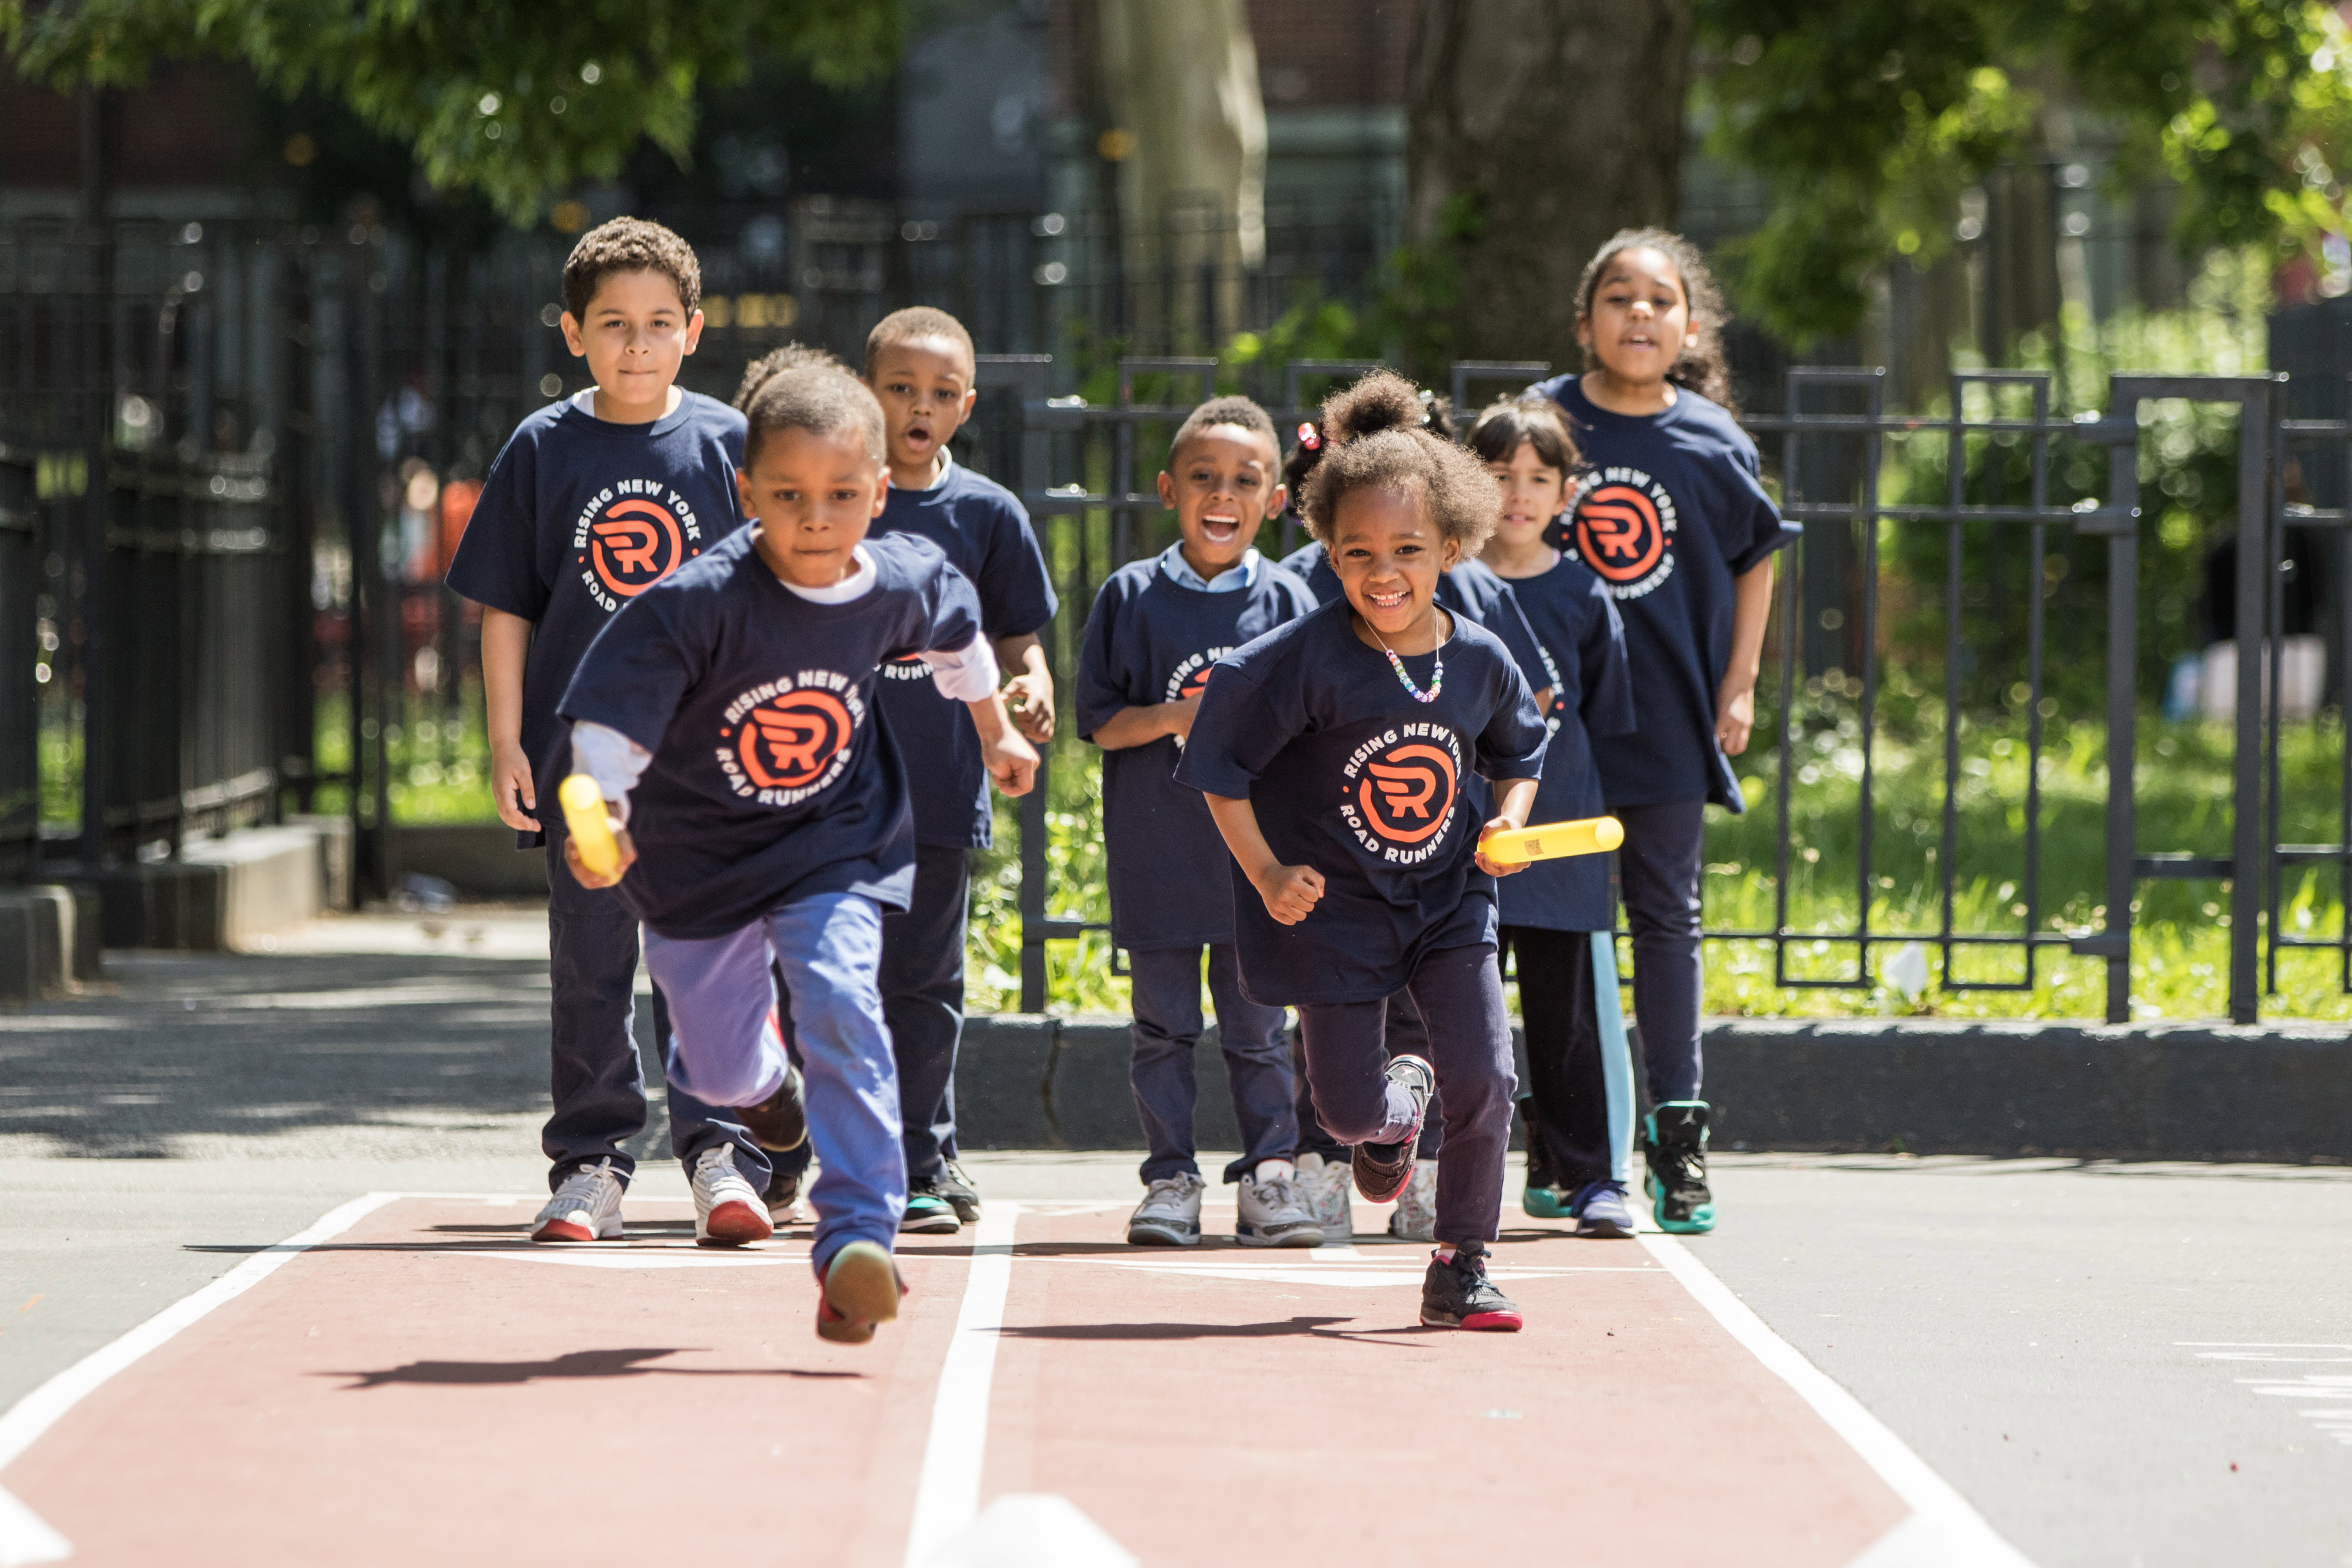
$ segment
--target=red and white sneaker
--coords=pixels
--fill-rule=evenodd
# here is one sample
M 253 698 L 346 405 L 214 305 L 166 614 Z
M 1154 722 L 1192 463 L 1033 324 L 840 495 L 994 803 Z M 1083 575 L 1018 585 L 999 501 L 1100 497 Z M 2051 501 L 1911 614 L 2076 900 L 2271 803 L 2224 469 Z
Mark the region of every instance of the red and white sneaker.
M 622 1202 L 625 1187 L 609 1157 L 593 1166 L 579 1166 L 557 1189 L 534 1219 L 530 1238 L 541 1243 L 576 1243 L 619 1238 L 623 1236 Z
M 698 1156 L 689 1182 L 696 1210 L 696 1237 L 698 1247 L 730 1247 L 768 1239 L 774 1233 L 762 1196 L 741 1174 L 735 1163 L 733 1143 L 720 1141 Z
M 908 1292 L 888 1251 L 874 1242 L 859 1240 L 845 1245 L 828 1263 L 820 1291 L 815 1327 L 819 1338 L 842 1344 L 869 1343 L 878 1324 L 896 1321 L 900 1299 Z

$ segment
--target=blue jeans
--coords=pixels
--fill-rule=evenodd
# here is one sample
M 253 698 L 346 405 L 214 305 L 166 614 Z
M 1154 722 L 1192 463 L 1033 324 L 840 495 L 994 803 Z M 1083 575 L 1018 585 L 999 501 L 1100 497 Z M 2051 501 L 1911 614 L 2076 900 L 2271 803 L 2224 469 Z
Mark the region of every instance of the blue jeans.
M 1196 1173 L 1194 1117 L 1197 1094 L 1192 1054 L 1204 1026 L 1201 1007 L 1201 949 L 1194 947 L 1129 953 L 1133 1016 L 1130 1079 L 1149 1151 L 1139 1173 L 1146 1184 L 1186 1173 Z M 1283 1032 L 1284 1009 L 1253 1003 L 1241 993 L 1235 947 L 1226 943 L 1209 946 L 1208 976 L 1235 1113 L 1244 1145 L 1243 1156 L 1224 1167 L 1223 1181 L 1234 1184 L 1265 1158 L 1289 1158 L 1297 1136 L 1289 1044 Z
M 670 1078 L 714 1104 L 753 1105 L 772 1096 L 784 1080 L 787 1058 L 778 1022 L 771 959 L 782 973 L 803 1067 L 810 1140 L 822 1170 L 810 1196 L 819 1216 L 811 1258 L 819 1277 L 838 1249 L 857 1239 L 892 1247 L 907 1197 L 907 1173 L 900 1140 L 898 1083 L 876 979 L 880 958 L 882 917 L 880 907 L 861 895 L 834 892 L 795 900 L 723 937 L 698 940 L 672 939 L 646 931 L 646 962 L 669 999 L 674 1029 L 665 1039 Z
M 548 835 L 552 1113 L 543 1128 L 542 1149 L 551 1162 L 551 1191 L 580 1167 L 608 1159 L 625 1183 L 634 1173 L 634 1159 L 621 1149 L 646 1125 L 647 1107 L 643 1070 L 634 1034 L 633 988 L 639 952 L 639 923 L 613 890 L 583 888 L 563 860 L 564 837 L 559 827 Z M 733 1142 L 738 1166 L 755 1186 L 764 1184 L 770 1166 L 764 1153 L 739 1122 L 685 1091 L 673 1078 L 667 1094 L 673 1152 L 688 1167 L 715 1142 Z M 657 984 L 652 1000 L 656 1040 L 668 1035 L 665 997 Z

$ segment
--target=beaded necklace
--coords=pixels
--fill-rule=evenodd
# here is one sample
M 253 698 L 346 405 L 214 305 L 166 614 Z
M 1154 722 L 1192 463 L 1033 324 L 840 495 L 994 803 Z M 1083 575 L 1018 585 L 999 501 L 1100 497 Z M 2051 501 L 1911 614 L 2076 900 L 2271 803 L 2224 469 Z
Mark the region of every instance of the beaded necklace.
M 1373 633 L 1388 659 L 1396 677 L 1413 700 L 1425 704 L 1435 701 L 1441 693 L 1444 675 L 1443 641 L 1435 648 L 1435 662 L 1431 687 L 1425 691 L 1420 689 L 1409 675 L 1400 656 L 1387 645 L 1376 627 L 1367 619 L 1365 624 Z

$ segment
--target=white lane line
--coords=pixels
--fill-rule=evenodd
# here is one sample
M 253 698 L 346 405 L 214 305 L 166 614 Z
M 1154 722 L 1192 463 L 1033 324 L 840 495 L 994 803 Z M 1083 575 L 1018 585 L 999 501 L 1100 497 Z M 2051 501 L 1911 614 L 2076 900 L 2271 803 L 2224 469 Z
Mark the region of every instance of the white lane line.
M 1914 1512 L 1849 1563 L 1846 1568 L 2033 1568 L 2029 1560 L 2000 1538 L 1967 1500 L 1856 1398 L 1769 1328 L 1679 1241 L 1671 1236 L 1643 1232 L 1637 1238 L 1699 1304 L 1752 1355 L 1791 1387 L 1878 1475 Z
M 0 1416 L 0 1468 L 5 1468 L 90 1393 L 196 1321 L 252 1288 L 299 1253 L 343 1233 L 364 1215 L 403 1195 L 395 1193 L 373 1193 L 335 1208 L 306 1229 L 250 1257 L 216 1279 L 47 1380 Z M 15 1498 L 0 1490 L 0 1568 L 58 1561 L 71 1554 L 71 1546 Z
M 954 1331 L 940 1374 L 904 1561 L 908 1568 L 924 1568 L 973 1521 L 978 1513 L 993 1373 L 1009 1283 L 1019 1204 L 992 1198 L 974 1229 L 973 1253 Z

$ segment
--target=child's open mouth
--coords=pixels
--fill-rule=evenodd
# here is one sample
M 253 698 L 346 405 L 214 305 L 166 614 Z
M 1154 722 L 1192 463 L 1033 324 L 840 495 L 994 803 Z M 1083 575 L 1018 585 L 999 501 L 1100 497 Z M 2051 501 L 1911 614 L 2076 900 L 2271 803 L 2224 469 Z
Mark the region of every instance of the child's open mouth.
M 919 451 L 928 447 L 933 438 L 928 425 L 918 423 L 909 425 L 902 434 L 902 441 L 908 448 Z
M 1412 596 L 1409 589 L 1400 589 L 1393 592 L 1388 593 L 1367 590 L 1365 596 L 1367 603 L 1374 608 L 1384 612 L 1401 609 L 1411 604 Z
M 1204 539 L 1207 542 L 1217 545 L 1230 544 L 1238 538 L 1242 527 L 1237 516 L 1211 514 L 1202 517 L 1202 529 Z

